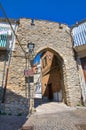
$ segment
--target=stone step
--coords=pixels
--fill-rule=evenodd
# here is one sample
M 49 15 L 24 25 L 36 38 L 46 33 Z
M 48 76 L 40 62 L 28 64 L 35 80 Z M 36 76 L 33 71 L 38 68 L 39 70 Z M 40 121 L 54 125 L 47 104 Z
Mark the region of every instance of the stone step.
M 32 126 L 24 126 L 19 130 L 34 130 L 34 127 Z

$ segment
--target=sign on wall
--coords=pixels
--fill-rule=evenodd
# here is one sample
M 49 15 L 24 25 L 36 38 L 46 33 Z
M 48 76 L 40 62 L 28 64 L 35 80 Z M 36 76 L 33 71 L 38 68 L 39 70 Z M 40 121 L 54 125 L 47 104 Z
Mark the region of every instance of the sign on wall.
M 34 74 L 34 73 L 33 69 L 28 69 L 30 70 L 25 69 L 24 72 L 25 77 L 33 76 Z
M 41 83 L 39 83 L 34 86 L 35 87 L 34 92 L 34 98 L 42 98 L 42 88 Z

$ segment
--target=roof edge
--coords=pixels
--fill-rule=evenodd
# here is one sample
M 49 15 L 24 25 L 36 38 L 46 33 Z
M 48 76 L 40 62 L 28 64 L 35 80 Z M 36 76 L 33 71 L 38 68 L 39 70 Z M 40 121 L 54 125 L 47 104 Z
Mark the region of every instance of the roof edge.
M 18 24 L 19 23 L 19 19 L 10 19 L 9 17 L 9 21 L 13 24 Z M 0 18 L 0 22 L 3 22 L 8 23 L 8 19 L 6 18 Z

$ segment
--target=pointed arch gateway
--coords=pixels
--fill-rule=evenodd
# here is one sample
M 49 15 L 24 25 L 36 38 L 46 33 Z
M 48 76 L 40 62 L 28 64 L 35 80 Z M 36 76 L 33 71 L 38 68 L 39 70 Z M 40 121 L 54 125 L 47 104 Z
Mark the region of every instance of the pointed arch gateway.
M 81 91 L 79 78 L 78 71 L 74 54 L 71 36 L 70 35 L 70 29 L 66 24 L 62 24 L 55 22 L 46 21 L 40 20 L 35 20 L 34 23 L 34 27 L 31 23 L 31 19 L 27 19 L 21 18 L 20 21 L 20 25 L 18 29 L 18 33 L 20 38 L 21 36 L 21 40 L 22 46 L 24 42 L 24 46 L 27 45 L 27 42 L 31 42 L 35 44 L 35 48 L 34 52 L 35 56 L 40 52 L 43 50 L 43 51 L 47 49 L 48 50 L 54 51 L 55 55 L 59 58 L 56 59 L 62 59 L 63 62 L 60 62 L 62 67 L 59 68 L 62 68 L 63 84 L 63 92 L 64 98 L 63 98 L 66 104 L 70 106 L 76 106 L 81 104 Z
M 38 55 L 40 55 L 40 59 L 41 71 L 40 75 L 41 79 L 40 81 L 41 83 L 42 96 L 41 103 L 47 102 L 49 101 L 64 102 L 66 104 L 67 104 L 66 97 L 65 85 L 64 80 L 64 69 L 65 69 L 64 65 L 64 61 L 62 57 L 57 53 L 59 52 L 57 52 L 51 48 L 47 47 L 48 48 L 45 48 L 39 51 L 41 52 L 38 52 Z M 35 103 L 36 101 L 35 107 L 37 105 L 39 105 L 40 101 L 35 98 Z M 37 103 L 38 100 L 39 103 Z
M 63 102 L 69 106 L 75 106 L 79 104 L 81 104 L 81 90 L 79 84 L 79 80 L 77 68 L 76 63 L 73 52 L 71 48 L 65 48 L 64 47 L 65 51 L 62 51 L 62 48 L 57 47 L 57 48 L 53 46 L 50 47 L 49 45 L 42 47 L 41 48 L 41 44 L 38 49 L 36 45 L 35 52 L 35 56 L 40 53 L 43 55 L 41 55 L 42 73 L 42 92 L 43 100 L 56 100 L 58 102 Z M 48 61 L 49 63 L 49 64 L 47 63 Z M 44 64 L 43 62 L 44 59 Z M 51 60 L 52 62 L 49 61 Z M 51 58 L 50 56 L 51 54 Z M 48 69 L 47 67 L 48 65 Z M 53 66 L 54 65 L 56 66 Z

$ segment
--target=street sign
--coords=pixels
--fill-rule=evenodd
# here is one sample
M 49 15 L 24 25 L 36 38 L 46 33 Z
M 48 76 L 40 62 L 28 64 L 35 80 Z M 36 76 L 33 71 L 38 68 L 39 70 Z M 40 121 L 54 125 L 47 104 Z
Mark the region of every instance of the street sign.
M 26 69 L 25 68 L 24 73 L 25 77 L 33 76 L 34 74 L 34 73 L 33 69 L 28 70 Z

